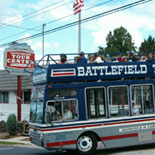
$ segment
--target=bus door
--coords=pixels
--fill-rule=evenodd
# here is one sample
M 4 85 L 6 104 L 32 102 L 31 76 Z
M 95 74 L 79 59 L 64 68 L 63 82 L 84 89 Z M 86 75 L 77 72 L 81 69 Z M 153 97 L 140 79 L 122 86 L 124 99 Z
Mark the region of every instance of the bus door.
M 50 123 L 58 121 L 69 121 L 78 119 L 78 108 L 77 99 L 63 99 L 61 100 L 56 100 L 48 101 L 46 105 L 46 123 Z

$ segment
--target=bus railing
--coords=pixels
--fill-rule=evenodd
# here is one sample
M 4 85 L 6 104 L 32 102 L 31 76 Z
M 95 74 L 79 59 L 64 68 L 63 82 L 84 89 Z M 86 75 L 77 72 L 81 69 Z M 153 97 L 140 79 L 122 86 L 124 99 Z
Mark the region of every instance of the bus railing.
M 35 70 L 29 70 L 28 67 L 30 64 L 34 64 L 34 69 L 39 68 L 47 69 L 48 65 L 53 64 L 59 64 L 60 59 L 60 55 L 62 54 L 48 54 L 44 56 L 39 60 L 35 60 L 28 63 L 24 70 L 26 72 L 33 74 L 33 71 Z M 115 53 L 114 57 L 113 54 L 114 53 L 104 54 L 106 53 L 100 54 L 99 52 L 99 56 L 101 57 L 104 56 L 106 61 L 104 62 L 115 62 L 116 59 L 118 54 Z M 74 62 L 74 58 L 79 56 L 79 54 L 75 53 L 69 53 L 65 54 L 67 56 L 67 60 L 72 64 L 76 63 Z M 140 53 L 135 53 L 134 56 L 137 57 L 144 57 L 148 56 L 149 52 L 144 52 L 146 53 L 138 52 Z M 89 55 L 93 55 L 93 53 L 85 53 L 85 57 L 88 58 Z M 123 53 L 122 56 L 122 57 L 127 58 L 127 53 Z M 153 56 L 155 59 L 154 52 L 151 52 L 153 53 Z M 139 61 L 138 59 L 137 61 Z

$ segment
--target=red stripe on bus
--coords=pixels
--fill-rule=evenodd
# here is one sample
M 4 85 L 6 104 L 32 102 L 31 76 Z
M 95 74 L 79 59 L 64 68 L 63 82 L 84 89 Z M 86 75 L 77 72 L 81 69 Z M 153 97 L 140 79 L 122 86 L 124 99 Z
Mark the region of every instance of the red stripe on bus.
M 101 137 L 101 140 L 105 141 L 108 140 L 113 140 L 118 139 L 127 138 L 138 137 L 138 133 L 131 133 L 131 134 L 117 135 L 111 136 Z
M 73 141 L 68 141 L 56 142 L 46 143 L 46 146 L 49 147 L 61 146 L 68 145 L 76 144 L 76 140 L 71 140 Z
M 152 131 L 153 136 L 155 133 L 155 131 Z
M 134 133 L 130 134 L 118 135 L 111 136 L 101 137 L 101 140 L 105 141 L 108 140 L 113 140 L 118 139 L 129 138 L 138 137 L 138 133 Z M 60 146 L 69 145 L 76 144 L 76 140 L 71 140 L 73 141 L 66 141 L 56 142 L 46 143 L 46 146 L 49 147 L 53 147 Z
M 51 74 L 54 76 L 58 76 L 71 75 L 76 75 L 73 73 L 55 73 Z
M 84 128 L 95 127 L 102 126 L 102 124 L 96 124 L 98 125 L 94 124 L 96 125 L 92 125 L 78 126 L 66 127 L 62 128 L 48 129 L 42 129 L 44 130 L 39 129 L 39 130 L 44 132 L 45 131 L 55 131 L 59 130 L 57 131 L 62 130 L 66 130 L 73 129 Z
M 143 120 L 139 120 L 127 121 L 118 122 L 108 123 L 104 123 L 104 125 L 113 125 L 122 124 L 133 123 L 142 122 L 151 121 L 155 120 L 155 119 L 147 119 Z
M 43 132 L 50 131 L 56 131 L 65 130 L 76 129 L 83 128 L 96 127 L 103 126 L 103 124 L 95 124 L 93 125 L 83 125 L 79 126 L 65 127 L 60 128 L 48 129 L 38 129 L 38 130 Z M 126 121 L 118 122 L 108 123 L 104 123 L 105 126 L 112 125 L 122 124 L 133 123 L 143 122 L 155 120 L 155 119 L 147 119 L 145 120 L 140 120 Z

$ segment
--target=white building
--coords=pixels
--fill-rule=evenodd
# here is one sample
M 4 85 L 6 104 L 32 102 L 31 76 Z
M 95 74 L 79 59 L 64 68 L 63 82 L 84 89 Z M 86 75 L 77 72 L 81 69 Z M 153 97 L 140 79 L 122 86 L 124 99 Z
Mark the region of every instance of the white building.
M 8 71 L 4 70 L 0 70 L 0 121 L 2 120 L 6 121 L 9 115 L 10 114 L 14 113 L 17 117 L 17 75 L 11 75 Z M 21 120 L 29 120 L 30 102 L 31 91 L 32 85 L 32 76 L 28 75 L 30 76 L 22 76 L 22 98 L 21 115 Z

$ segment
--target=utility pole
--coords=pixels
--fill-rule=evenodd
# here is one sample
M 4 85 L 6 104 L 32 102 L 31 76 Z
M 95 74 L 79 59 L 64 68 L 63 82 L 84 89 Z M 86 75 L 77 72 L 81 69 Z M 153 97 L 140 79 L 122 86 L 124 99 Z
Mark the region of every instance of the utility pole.
M 43 24 L 42 27 L 42 56 L 44 56 L 44 28 L 46 24 Z

